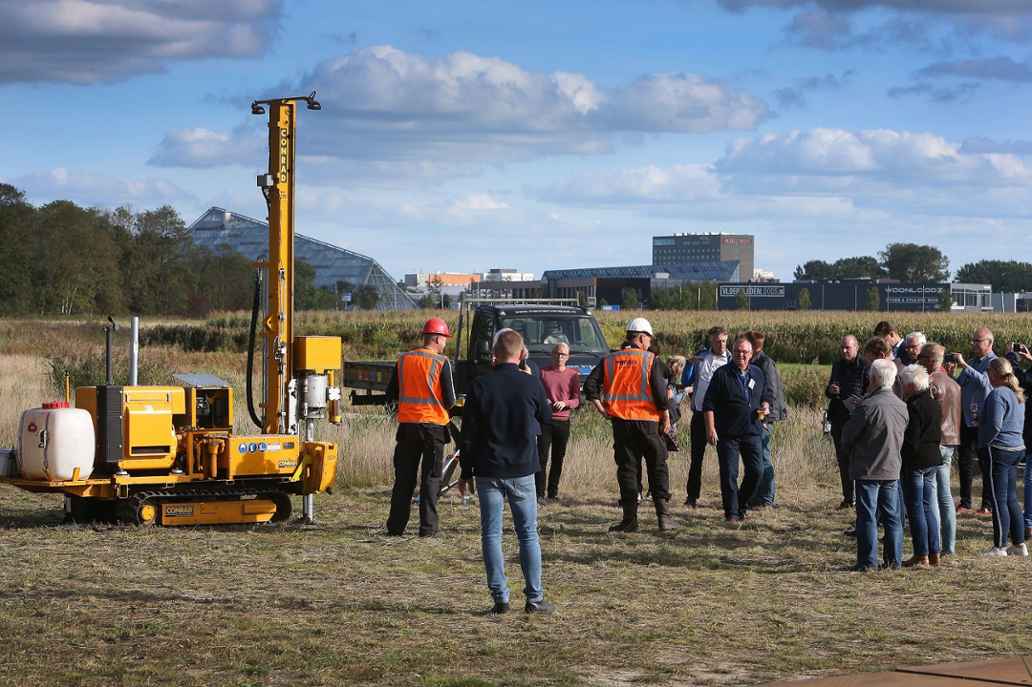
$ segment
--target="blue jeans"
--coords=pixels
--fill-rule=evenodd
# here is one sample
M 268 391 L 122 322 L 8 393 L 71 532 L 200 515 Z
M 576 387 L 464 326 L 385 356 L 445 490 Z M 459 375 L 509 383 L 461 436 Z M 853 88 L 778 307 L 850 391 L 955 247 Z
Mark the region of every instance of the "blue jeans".
M 952 556 L 955 552 L 956 532 L 956 510 L 951 488 L 951 466 L 956 450 L 955 446 L 940 446 L 940 453 L 943 458 L 943 463 L 938 469 L 936 477 L 936 485 L 938 500 L 938 513 L 941 526 L 941 552 Z
M 1027 452 L 1025 457 L 1024 478 L 1024 511 L 1023 515 L 1025 528 L 1032 528 L 1032 447 L 1027 447 Z
M 902 562 L 902 529 L 899 510 L 899 480 L 856 480 L 856 507 L 857 567 L 863 569 L 878 569 L 877 548 L 877 524 L 880 519 L 885 529 L 883 556 L 888 567 L 899 568 Z
M 992 513 L 995 547 L 1006 547 L 1009 535 L 1011 542 L 1015 545 L 1023 543 L 1025 538 L 1022 515 L 1018 502 L 1016 488 L 1016 465 L 1024 455 L 1024 449 L 1013 451 L 989 447 L 981 451 L 981 459 L 989 465 L 988 474 L 990 482 L 989 496 Z
M 494 602 L 509 602 L 509 590 L 505 572 L 505 562 L 501 542 L 504 501 L 508 499 L 519 544 L 520 563 L 525 581 L 524 593 L 527 601 L 536 603 L 544 598 L 541 580 L 541 556 L 537 525 L 537 504 L 535 475 L 531 474 L 523 477 L 513 478 L 476 478 L 476 484 L 481 516 L 482 546 L 488 585 Z
M 904 496 L 908 511 L 914 556 L 926 556 L 931 553 L 938 554 L 941 548 L 939 513 L 937 505 L 938 496 L 936 482 L 939 466 L 909 470 L 902 477 Z
M 750 506 L 771 505 L 775 502 L 776 491 L 775 478 L 771 452 L 771 440 L 773 429 L 772 425 L 765 425 L 761 436 L 762 446 L 762 474 L 756 494 Z

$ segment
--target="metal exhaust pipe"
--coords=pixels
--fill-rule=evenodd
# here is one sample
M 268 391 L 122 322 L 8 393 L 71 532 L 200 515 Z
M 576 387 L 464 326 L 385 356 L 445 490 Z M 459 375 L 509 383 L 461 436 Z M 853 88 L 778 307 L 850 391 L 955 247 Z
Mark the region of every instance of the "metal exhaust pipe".
M 139 316 L 132 316 L 131 321 L 130 349 L 129 354 L 129 385 L 134 386 L 138 385 L 139 349 L 139 326 L 140 320 Z
M 105 328 L 105 357 L 106 385 L 109 386 L 113 385 L 112 347 L 112 336 L 114 331 L 117 330 L 117 326 L 112 317 L 109 315 L 107 319 L 109 324 Z

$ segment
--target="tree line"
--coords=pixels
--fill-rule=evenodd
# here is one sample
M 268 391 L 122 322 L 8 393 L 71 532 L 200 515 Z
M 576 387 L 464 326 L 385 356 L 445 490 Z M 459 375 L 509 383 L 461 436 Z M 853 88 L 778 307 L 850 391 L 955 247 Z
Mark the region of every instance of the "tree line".
M 206 316 L 212 311 L 251 309 L 255 271 L 254 262 L 230 250 L 214 252 L 194 244 L 184 222 L 175 209 L 169 206 L 136 213 L 126 206 L 110 211 L 82 207 L 64 199 L 36 207 L 28 203 L 22 190 L 0 182 L 0 286 L 0 315 L 64 316 L 114 314 Z M 300 261 L 295 268 L 295 306 L 299 309 L 332 309 L 342 307 L 347 292 L 354 307 L 375 308 L 378 298 L 377 289 L 340 282 L 331 289 L 315 286 L 315 269 Z
M 892 243 L 875 256 L 858 256 L 841 258 L 833 262 L 813 259 L 795 268 L 794 277 L 796 281 L 812 281 L 891 278 L 906 282 L 945 282 L 949 280 L 948 259 L 939 249 L 933 246 L 908 243 Z M 1014 293 L 1032 291 L 1032 263 L 1016 261 L 992 260 L 983 260 L 963 265 L 957 270 L 953 281 L 964 283 L 990 284 L 994 292 Z
M 812 260 L 796 267 L 793 275 L 796 281 L 813 281 L 890 278 L 906 282 L 945 282 L 950 276 L 948 259 L 937 247 L 910 243 L 891 243 L 876 256 L 859 256 L 842 258 L 831 263 L 821 260 Z

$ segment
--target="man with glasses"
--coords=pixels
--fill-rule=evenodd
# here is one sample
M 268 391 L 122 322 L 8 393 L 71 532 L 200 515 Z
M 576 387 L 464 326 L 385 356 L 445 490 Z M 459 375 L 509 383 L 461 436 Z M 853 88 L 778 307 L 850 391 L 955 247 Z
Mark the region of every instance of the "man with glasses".
M 720 481 L 725 520 L 731 524 L 737 524 L 745 517 L 749 504 L 756 499 L 763 475 L 762 424 L 775 401 L 774 391 L 760 368 L 752 364 L 753 348 L 748 338 L 742 336 L 735 340 L 731 363 L 722 367 L 715 372 L 708 386 L 702 406 L 706 425 L 708 442 L 716 447 L 719 463 Z M 740 488 L 738 482 L 739 459 L 744 465 L 745 474 Z
M 897 365 L 897 373 L 901 372 L 902 368 L 908 365 L 917 363 L 923 346 L 927 343 L 927 338 L 921 331 L 916 331 L 910 333 L 905 337 L 901 353 L 896 359 Z
M 993 333 L 988 328 L 982 327 L 976 330 L 971 340 L 972 361 L 967 362 L 961 353 L 951 353 L 952 358 L 961 371 L 956 380 L 961 387 L 961 395 L 963 422 L 958 453 L 960 480 L 960 503 L 957 509 L 958 515 L 972 510 L 972 486 L 976 470 L 981 468 L 983 477 L 987 472 L 979 460 L 977 442 L 979 419 L 985 399 L 992 389 L 988 377 L 988 367 L 996 356 L 992 349 L 994 341 Z M 987 498 L 987 480 L 983 480 L 982 501 L 979 514 L 985 515 L 990 514 Z

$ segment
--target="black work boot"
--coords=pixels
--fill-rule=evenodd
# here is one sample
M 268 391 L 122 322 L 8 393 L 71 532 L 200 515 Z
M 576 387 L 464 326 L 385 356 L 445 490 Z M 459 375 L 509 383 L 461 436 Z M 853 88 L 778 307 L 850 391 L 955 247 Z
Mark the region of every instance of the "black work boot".
M 637 506 L 638 508 L 637 498 L 629 500 L 625 500 L 621 502 L 623 513 L 623 518 L 620 522 L 609 527 L 609 532 L 636 532 L 638 528 L 637 515 Z
M 659 531 L 668 531 L 676 529 L 677 525 L 672 516 L 669 507 L 669 499 L 661 498 L 654 499 Z

